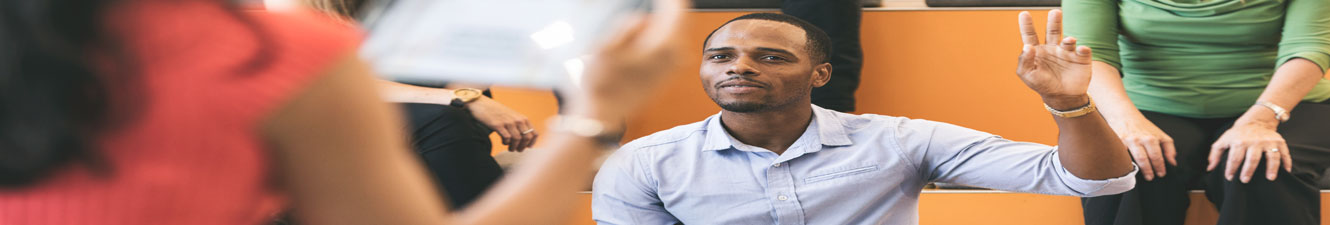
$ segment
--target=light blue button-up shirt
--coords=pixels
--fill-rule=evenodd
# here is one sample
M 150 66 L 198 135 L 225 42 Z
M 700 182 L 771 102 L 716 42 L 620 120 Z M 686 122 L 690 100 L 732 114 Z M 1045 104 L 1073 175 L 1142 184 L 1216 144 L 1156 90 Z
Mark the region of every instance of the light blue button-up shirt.
M 1011 191 L 1061 195 L 1094 196 L 1125 192 L 1134 186 L 1136 169 L 1121 177 L 1104 180 L 1087 180 L 1076 177 L 1061 165 L 1056 147 L 1033 143 L 1010 141 L 991 134 L 940 122 L 878 115 L 853 115 L 814 107 L 813 120 L 801 137 L 781 155 L 739 142 L 724 130 L 719 113 L 700 122 L 676 127 L 641 138 L 627 144 L 607 160 L 596 177 L 593 192 L 593 217 L 600 224 L 657 225 L 683 223 L 692 225 L 779 224 L 881 224 L 906 225 L 918 223 L 918 199 L 922 189 L 928 182 L 945 182 Z

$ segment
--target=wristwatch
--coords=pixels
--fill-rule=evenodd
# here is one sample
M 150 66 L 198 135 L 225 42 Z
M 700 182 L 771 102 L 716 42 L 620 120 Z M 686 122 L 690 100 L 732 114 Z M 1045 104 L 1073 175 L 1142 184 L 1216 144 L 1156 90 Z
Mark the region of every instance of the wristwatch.
M 478 99 L 483 96 L 483 92 L 480 90 L 472 88 L 461 88 L 453 90 L 454 97 L 449 105 L 456 107 L 464 107 L 468 103 L 472 102 Z

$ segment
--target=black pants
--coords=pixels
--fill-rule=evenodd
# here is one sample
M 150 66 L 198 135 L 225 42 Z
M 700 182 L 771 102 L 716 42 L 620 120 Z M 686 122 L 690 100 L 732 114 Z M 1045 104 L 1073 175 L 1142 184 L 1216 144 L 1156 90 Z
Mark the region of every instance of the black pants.
M 492 131 L 477 121 L 467 110 L 445 105 L 407 103 L 402 105 L 407 117 L 407 128 L 411 138 L 411 145 L 428 169 L 440 192 L 446 193 L 450 207 L 454 210 L 462 209 L 478 198 L 503 175 L 503 170 L 490 154 L 492 146 L 489 135 Z
M 1265 164 L 1263 159 L 1248 184 L 1242 184 L 1235 176 L 1234 181 L 1226 181 L 1224 177 L 1225 163 L 1221 162 L 1214 172 L 1205 172 L 1210 146 L 1223 132 L 1233 125 L 1235 118 L 1211 119 L 1197 119 L 1143 111 L 1147 118 L 1174 139 L 1178 166 L 1166 165 L 1167 175 L 1147 182 L 1139 172 L 1135 189 L 1122 194 L 1082 199 L 1086 225 L 1135 225 L 1140 224 L 1183 225 L 1189 202 L 1188 191 L 1195 188 L 1203 188 L 1209 201 L 1213 203 L 1219 212 L 1219 225 L 1314 225 L 1320 222 L 1320 195 L 1315 183 L 1330 164 L 1330 103 L 1301 103 L 1291 113 L 1291 120 L 1280 125 L 1277 130 L 1288 144 L 1293 163 L 1293 173 L 1280 169 L 1276 181 L 1269 181 L 1264 177 Z
M 860 45 L 860 26 L 862 7 L 860 0 L 783 0 L 782 13 L 794 16 L 809 22 L 825 32 L 830 36 L 833 52 L 830 59 L 833 69 L 830 81 L 824 86 L 814 89 L 811 94 L 813 104 L 829 109 L 844 112 L 850 112 L 855 110 L 855 92 L 858 88 L 863 55 Z

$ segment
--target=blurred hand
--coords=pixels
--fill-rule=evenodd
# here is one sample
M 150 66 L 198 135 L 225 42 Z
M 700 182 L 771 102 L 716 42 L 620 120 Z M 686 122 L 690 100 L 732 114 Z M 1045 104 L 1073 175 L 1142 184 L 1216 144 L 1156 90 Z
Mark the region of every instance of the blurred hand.
M 679 30 L 683 19 L 683 14 L 690 4 L 685 0 L 655 0 L 653 8 L 654 12 L 646 15 L 636 15 L 627 20 L 620 32 L 608 41 L 593 57 L 588 63 L 587 72 L 582 79 L 583 92 L 574 97 L 572 113 L 590 113 L 598 115 L 582 115 L 594 117 L 621 117 L 634 110 L 643 102 L 670 72 L 677 68 L 684 48 Z
M 1154 124 L 1142 116 L 1131 119 L 1125 119 L 1113 128 L 1119 137 L 1128 148 L 1131 155 L 1146 180 L 1150 181 L 1157 177 L 1163 177 L 1167 174 L 1165 164 L 1176 166 L 1176 152 L 1173 139 Z
M 1086 93 L 1091 77 L 1091 48 L 1083 46 L 1076 46 L 1076 39 L 1071 37 L 1061 39 L 1061 14 L 1060 10 L 1055 9 L 1049 12 L 1046 39 L 1046 43 L 1040 43 L 1031 16 L 1028 12 L 1021 12 L 1018 19 L 1020 26 L 1022 40 L 1024 44 L 1018 65 L 1017 74 L 1027 86 L 1038 93 L 1050 106 L 1060 110 L 1067 110 L 1084 105 L 1088 98 Z
M 1239 119 L 1232 128 L 1224 132 L 1221 136 L 1212 146 L 1209 156 L 1209 164 L 1206 171 L 1212 171 L 1220 163 L 1226 163 L 1225 174 L 1226 179 L 1232 181 L 1241 164 L 1241 182 L 1246 183 L 1250 181 L 1263 155 L 1266 160 L 1266 176 L 1268 180 L 1274 181 L 1281 166 L 1287 171 L 1291 172 L 1292 166 L 1291 156 L 1285 140 L 1276 131 L 1277 122 L 1269 123 Z M 1221 162 L 1221 157 L 1226 149 L 1229 153 L 1227 160 Z
M 482 97 L 472 102 L 467 103 L 467 107 L 472 114 L 478 121 L 494 130 L 501 136 L 503 144 L 508 146 L 508 151 L 513 152 L 521 152 L 533 146 L 538 136 L 527 117 L 487 97 Z

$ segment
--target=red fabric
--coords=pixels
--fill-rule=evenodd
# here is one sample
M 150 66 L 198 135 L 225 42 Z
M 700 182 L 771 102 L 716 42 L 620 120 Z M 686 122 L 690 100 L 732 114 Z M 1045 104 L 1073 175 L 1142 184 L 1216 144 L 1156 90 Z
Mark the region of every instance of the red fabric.
M 272 166 L 259 133 L 261 123 L 338 58 L 352 53 L 360 35 L 351 28 L 331 22 L 312 12 L 281 14 L 253 11 L 230 13 L 233 7 L 223 5 L 224 0 L 139 0 L 117 5 L 107 15 L 106 24 L 127 50 L 134 74 L 137 97 L 113 96 L 130 102 L 132 116 L 102 137 L 100 151 L 111 169 L 105 176 L 94 175 L 87 166 L 71 164 L 40 183 L 20 189 L 0 190 L 0 225 L 81 224 L 191 224 L 264 224 L 283 206 L 283 199 L 272 183 Z M 246 70 L 260 53 L 267 55 L 265 67 Z M 249 18 L 252 24 L 245 24 L 238 16 Z

